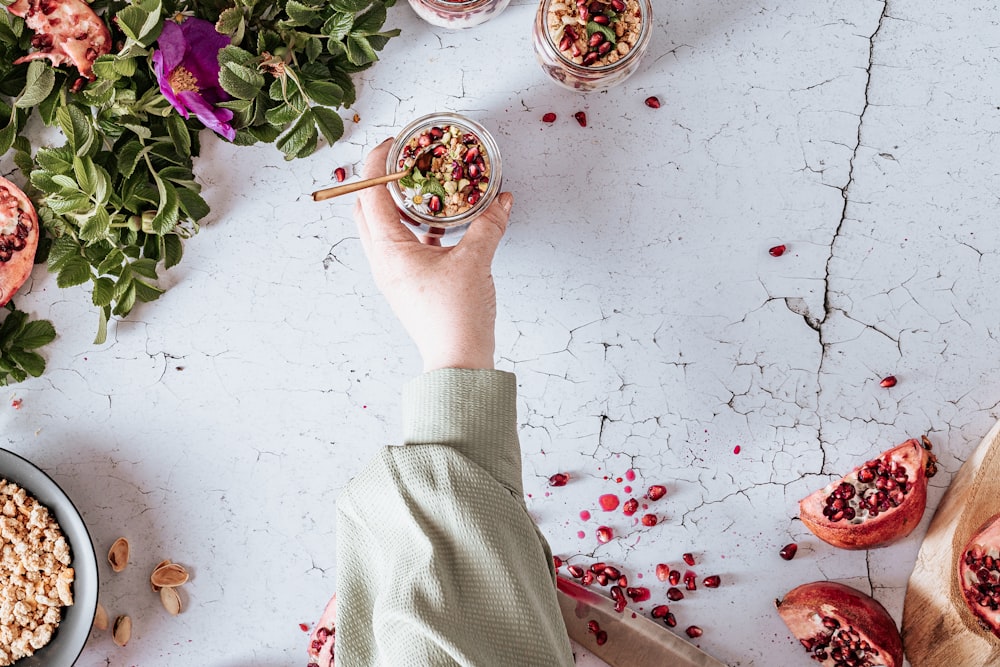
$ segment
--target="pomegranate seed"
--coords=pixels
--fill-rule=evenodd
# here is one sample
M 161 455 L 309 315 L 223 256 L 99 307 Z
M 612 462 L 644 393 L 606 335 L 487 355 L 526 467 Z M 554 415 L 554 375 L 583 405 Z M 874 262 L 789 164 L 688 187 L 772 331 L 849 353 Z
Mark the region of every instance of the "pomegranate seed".
M 596 62 L 600 56 L 599 52 L 595 51 L 592 51 L 587 53 L 583 60 L 582 65 L 588 67 Z
M 669 605 L 658 605 L 652 608 L 651 613 L 652 618 L 664 618 L 669 612 Z
M 606 643 L 608 638 L 607 632 L 603 630 L 599 630 L 596 634 L 595 638 L 595 642 L 600 646 Z
M 574 117 L 582 128 L 587 126 L 587 117 L 585 111 L 579 111 L 574 114 Z
M 882 379 L 879 385 L 884 388 L 889 388 L 894 386 L 897 384 L 897 380 L 895 376 L 889 375 Z
M 562 559 L 558 556 L 557 555 L 553 555 L 553 562 L 555 569 L 559 569 L 563 564 L 563 563 Z
M 786 249 L 786 245 L 777 245 L 770 248 L 768 252 L 771 256 L 776 257 L 780 257 L 785 253 Z
M 638 507 L 638 502 L 635 498 L 631 498 L 623 504 L 623 513 L 627 516 L 631 516 L 637 511 Z
M 588 41 L 588 46 L 592 47 L 596 47 L 606 40 L 604 36 L 601 32 L 594 32 L 590 37 Z
M 797 543 L 790 543 L 785 546 L 780 550 L 779 555 L 784 559 L 790 561 L 795 557 L 797 550 Z
M 607 526 L 599 526 L 596 531 L 596 537 L 600 543 L 606 543 L 610 541 L 613 537 L 613 532 L 611 528 Z
M 627 601 L 624 597 L 615 602 L 614 608 L 616 612 L 621 613 L 623 612 L 627 605 Z
M 542 117 L 542 121 L 546 123 L 554 123 L 557 118 L 556 114 L 552 112 L 547 112 Z
M 586 571 L 583 576 L 582 581 L 583 585 L 588 586 L 592 584 L 595 579 L 594 573 L 590 571 Z
M 693 554 L 689 553 L 684 553 L 682 556 L 683 561 L 690 566 L 695 566 L 695 560 Z
M 584 574 L 583 568 L 576 564 L 567 566 L 567 570 L 570 575 L 575 578 L 582 578 Z
M 650 599 L 650 592 L 648 588 L 644 587 L 631 587 L 626 589 L 626 594 L 635 602 L 642 602 Z
M 621 572 L 613 566 L 607 566 L 603 571 L 605 575 L 611 579 L 617 579 L 621 576 Z
M 556 487 L 560 487 L 564 486 L 568 483 L 569 479 L 569 475 L 565 473 L 556 473 L 550 477 L 548 481 L 550 486 Z
M 718 588 L 721 582 L 721 579 L 719 575 L 711 575 L 703 579 L 703 585 L 708 588 Z
M 610 588 L 610 595 L 613 600 L 617 602 L 624 599 L 624 595 L 620 586 L 615 585 Z
M 443 130 L 439 127 L 434 126 L 427 132 L 431 138 L 435 140 L 439 140 L 443 135 Z
M 658 521 L 656 515 L 650 514 L 644 514 L 641 519 L 641 523 L 645 526 L 655 526 Z
M 667 595 L 668 599 L 672 601 L 678 601 L 684 598 L 683 592 L 679 589 L 675 587 L 668 588 Z
M 661 103 L 658 97 L 654 96 L 648 96 L 644 101 L 645 105 L 650 108 L 657 109 L 661 107 Z
M 611 0 L 611 5 L 614 10 L 615 11 L 620 13 L 624 11 L 626 7 L 625 3 L 621 0 Z
M 308 632 L 309 630 L 309 626 L 305 623 L 301 623 L 300 622 L 299 627 L 302 632 Z
M 668 580 L 670 584 L 676 586 L 680 581 L 681 577 L 681 573 L 677 570 L 671 570 L 668 575 Z
M 667 626 L 671 627 L 675 627 L 677 623 L 674 614 L 669 611 L 664 618 L 664 622 Z
M 441 198 L 437 195 L 432 195 L 428 201 L 428 208 L 431 212 L 436 213 L 441 211 L 442 207 L 442 203 Z
M 615 510 L 619 505 L 619 498 L 613 494 L 604 494 L 599 497 L 599 503 L 604 511 L 606 512 Z
M 590 565 L 590 571 L 594 573 L 594 574 L 598 574 L 603 572 L 606 566 L 605 562 L 598 562 Z
M 463 159 L 464 163 L 470 163 L 474 162 L 477 157 L 479 157 L 479 151 L 478 147 L 474 146 L 468 149 Z
M 654 501 L 658 500 L 664 496 L 667 491 L 665 486 L 661 485 L 654 485 L 649 488 L 647 492 L 647 496 L 649 500 Z
M 623 574 L 618 578 L 616 583 L 619 587 L 626 588 L 628 585 L 628 576 Z
M 346 171 L 343 167 L 339 167 L 335 169 L 334 175 L 338 183 L 339 182 L 343 182 L 346 178 Z
M 702 636 L 703 632 L 701 628 L 697 626 L 693 625 L 688 627 L 685 631 L 688 636 L 692 638 L 696 638 Z
M 600 629 L 598 621 L 594 620 L 590 620 L 588 623 L 588 630 L 592 633 L 596 634 Z
M 670 569 L 669 565 L 662 563 L 656 565 L 655 572 L 656 576 L 659 581 L 667 581 L 669 575 Z

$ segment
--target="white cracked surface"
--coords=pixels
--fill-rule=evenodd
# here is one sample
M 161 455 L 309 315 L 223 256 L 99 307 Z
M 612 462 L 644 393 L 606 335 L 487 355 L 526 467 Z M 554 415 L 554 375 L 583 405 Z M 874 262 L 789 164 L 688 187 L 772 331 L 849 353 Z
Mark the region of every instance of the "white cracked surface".
M 405 3 L 390 10 L 389 23 L 403 29 L 374 68 L 359 76 L 358 122 L 335 147 L 288 164 L 270 147 L 232 148 L 206 135 L 197 169 L 214 212 L 165 281 L 171 290 L 114 327 L 105 346 L 91 345 L 97 319 L 83 290 L 60 290 L 41 269 L 17 305 L 58 326 L 45 377 L 3 390 L 0 444 L 27 456 L 54 476 L 81 509 L 101 553 L 121 534 L 133 542 L 133 562 L 122 575 L 102 570 L 101 600 L 111 614 L 129 613 L 134 637 L 125 650 L 94 634 L 78 665 L 242 667 L 304 664 L 307 637 L 297 625 L 315 620 L 335 586 L 333 510 L 337 493 L 378 445 L 398 441 L 400 384 L 420 370 L 416 353 L 373 286 L 354 230 L 350 198 L 315 205 L 308 193 L 329 183 L 337 166 L 356 172 L 366 152 L 417 116 L 442 109 L 465 113 L 494 129 L 505 159 L 504 184 L 517 198 L 511 225 L 497 257 L 499 367 L 517 372 L 527 503 L 557 553 L 573 562 L 611 561 L 653 589 L 651 605 L 665 599 L 652 567 L 693 551 L 699 576 L 720 574 L 723 584 L 672 604 L 680 630 L 694 622 L 705 630 L 697 644 L 728 664 L 744 667 L 807 663 L 773 609 L 773 600 L 798 583 L 831 578 L 873 593 L 899 622 L 907 579 L 931 512 L 912 536 L 890 548 L 867 552 L 841 552 L 815 539 L 797 520 L 797 500 L 860 462 L 910 436 L 930 434 L 942 465 L 928 493 L 931 511 L 958 467 L 999 415 L 997 207 L 1000 199 L 1000 104 L 994 83 L 1000 57 L 1000 9 L 991 5 L 867 0 L 657 3 L 655 33 L 643 66 L 623 87 L 583 96 L 556 88 L 536 65 L 529 41 L 535 4 L 516 0 L 501 17 L 469 32 L 449 32 L 423 24 Z M 635 470 L 634 490 L 666 483 L 669 496 L 652 506 L 662 523 L 650 529 L 599 511 L 597 496 L 622 490 L 626 470 Z M 163 557 L 190 567 L 183 614 L 169 618 L 143 582 Z M 592 534 L 601 522 L 615 527 L 619 538 L 599 546 Z M 556 471 L 573 475 L 567 487 L 549 489 L 545 480 Z M 801 546 L 795 561 L 783 562 L 776 552 L 792 540 Z M 641 103 L 651 93 L 664 102 L 658 111 Z M 789 251 L 775 259 L 766 250 L 781 242 Z M 588 113 L 587 129 L 571 118 L 580 109 Z M 900 380 L 891 390 L 878 386 L 891 373 Z M 552 126 L 538 120 L 548 110 L 560 116 Z

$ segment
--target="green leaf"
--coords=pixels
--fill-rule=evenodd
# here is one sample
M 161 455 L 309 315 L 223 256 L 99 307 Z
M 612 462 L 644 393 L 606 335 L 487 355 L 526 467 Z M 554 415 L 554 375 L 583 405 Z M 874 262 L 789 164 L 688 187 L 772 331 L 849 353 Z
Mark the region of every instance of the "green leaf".
M 360 12 L 369 6 L 372 0 L 333 0 L 332 5 L 335 11 L 341 12 L 345 12 L 353 14 Z
M 256 64 L 257 56 L 248 51 L 233 45 L 228 45 L 219 51 L 218 61 L 221 68 L 230 63 L 248 66 L 252 66 Z
M 324 107 L 313 107 L 312 112 L 315 118 L 316 125 L 328 143 L 332 145 L 342 137 L 344 132 L 344 123 L 340 116 L 335 112 Z
M 417 187 L 417 182 L 414 178 L 412 173 L 411 173 L 399 179 L 398 183 L 401 188 L 413 189 Z
M 180 208 L 187 217 L 194 221 L 200 220 L 209 214 L 210 210 L 209 206 L 201 195 L 194 191 L 185 187 L 181 187 L 176 190 Z M 172 238 L 169 234 L 166 238 Z
M 296 0 L 286 0 L 285 10 L 290 20 L 287 25 L 305 25 L 318 16 L 319 7 L 311 7 Z
M 164 290 L 156 286 L 140 280 L 135 280 L 133 283 L 137 300 L 143 302 L 148 302 L 156 300 L 163 294 Z
M 321 30 L 323 34 L 338 42 L 348 35 L 354 23 L 354 12 L 346 13 L 338 12 L 329 17 L 324 24 Z
M 278 139 L 276 147 L 284 153 L 287 157 L 295 155 L 310 143 L 314 143 L 317 139 L 317 132 L 314 120 L 315 118 L 311 110 L 307 110 L 285 134 Z
M 110 306 L 106 306 L 99 309 L 99 318 L 98 329 L 93 344 L 100 345 L 106 342 L 107 336 L 107 325 L 108 325 Z
M 355 65 L 362 65 L 377 61 L 377 54 L 368 42 L 367 38 L 350 33 L 346 40 L 346 48 L 347 56 L 350 62 Z
M 323 52 L 323 45 L 320 39 L 314 37 L 308 39 L 305 44 L 304 51 L 308 62 L 315 62 Z
M 443 199 L 448 196 L 443 186 L 436 178 L 429 177 L 419 182 L 419 184 L 421 191 L 430 195 L 437 195 Z
M 37 349 L 53 341 L 57 335 L 54 327 L 50 321 L 44 320 L 38 320 L 26 323 L 18 336 L 17 342 L 19 347 L 26 350 L 30 350 Z
M 157 213 L 152 222 L 154 232 L 159 235 L 165 234 L 173 229 L 179 220 L 179 205 L 175 187 L 170 183 L 161 178 L 158 174 L 154 174 L 159 194 L 159 205 Z
M 81 227 L 79 233 L 81 240 L 90 243 L 108 238 L 111 228 L 110 216 L 107 210 L 103 207 L 99 207 L 94 210 Z
M 56 238 L 51 247 L 49 252 L 48 263 L 48 268 L 53 271 L 58 271 L 74 256 L 79 256 L 80 251 L 80 247 L 75 239 L 68 235 Z
M 185 122 L 179 115 L 171 114 L 165 118 L 169 135 L 180 155 L 191 156 L 191 139 L 189 131 Z
M 605 39 L 613 45 L 616 43 L 617 37 L 613 28 L 599 24 L 593 21 L 588 21 L 586 28 L 587 36 L 589 37 L 595 33 L 599 32 L 603 35 Z
M 128 315 L 135 303 L 136 299 L 136 289 L 133 281 L 129 280 L 126 288 L 113 309 L 113 313 L 122 317 Z
M 256 70 L 249 67 L 232 62 L 228 62 L 220 69 L 219 78 L 221 87 L 232 96 L 241 99 L 252 99 L 263 88 L 265 81 L 263 76 Z
M 35 60 L 30 63 L 27 71 L 25 87 L 13 104 L 19 108 L 30 108 L 36 106 L 48 97 L 55 84 L 55 73 L 49 65 L 41 60 Z
M 73 150 L 66 146 L 55 148 L 39 148 L 36 154 L 36 161 L 41 168 L 47 171 L 62 174 L 68 174 L 73 170 L 74 156 Z
M 79 255 L 72 255 L 67 257 L 62 264 L 57 276 L 57 285 L 61 288 L 70 287 L 83 284 L 87 282 L 91 279 L 91 272 L 90 265 L 85 258 Z
M 89 117 L 79 106 L 71 104 L 60 108 L 56 113 L 57 121 L 67 139 L 68 144 L 78 156 L 87 155 L 94 140 L 94 130 Z
M 217 32 L 232 37 L 240 28 L 244 21 L 244 10 L 240 7 L 230 7 L 221 12 L 215 26 Z
M 79 192 L 78 184 L 73 177 L 63 174 L 56 174 L 51 176 L 51 180 L 60 187 L 60 192 L 67 194 L 73 194 Z
M 132 40 L 144 46 L 152 44 L 158 37 L 162 29 L 163 22 L 161 6 L 159 0 L 140 0 L 140 2 L 124 8 L 116 14 L 118 27 Z
M 94 63 L 92 67 L 95 75 L 100 79 L 104 79 L 116 81 L 122 77 L 115 66 L 115 56 L 109 55 L 101 55 Z
M 7 349 L 7 355 L 26 372 L 34 377 L 38 377 L 44 372 L 45 366 L 45 362 L 43 357 L 37 353 L 16 348 Z
M 12 115 L 9 123 L 0 132 L 0 154 L 5 154 L 12 146 L 17 135 L 18 127 L 16 113 Z
M 268 123 L 281 127 L 283 127 L 299 118 L 301 114 L 295 108 L 290 105 L 285 104 L 281 104 L 270 109 L 266 112 L 265 117 Z
M 114 248 L 109 252 L 96 268 L 98 275 L 104 275 L 116 271 L 120 271 L 122 265 L 126 260 L 124 253 L 119 248 Z
M 354 34 L 367 36 L 376 33 L 380 30 L 386 19 L 386 8 L 381 4 L 377 2 L 372 4 L 369 9 L 355 18 L 353 27 L 351 31 Z
M 156 261 L 146 258 L 133 261 L 130 265 L 133 272 L 141 276 L 156 280 L 158 277 L 156 269 Z
M 305 81 L 303 84 L 307 95 L 317 104 L 325 106 L 337 107 L 341 105 L 343 101 L 343 92 L 342 88 L 334 83 L 325 81 Z
M 101 277 L 94 281 L 94 287 L 92 293 L 92 301 L 95 306 L 103 307 L 111 304 L 113 298 L 114 282 L 111 278 L 105 277 Z
M 175 234 L 168 234 L 163 237 L 164 245 L 164 255 L 163 259 L 165 268 L 168 269 L 179 264 L 183 256 L 183 244 L 179 236 Z
M 248 134 L 257 141 L 268 143 L 274 143 L 281 134 L 281 128 L 268 124 L 261 124 L 263 125 L 254 126 L 247 128 Z
M 117 150 L 118 162 L 118 170 L 121 175 L 126 178 L 131 176 L 140 158 L 143 148 L 139 141 L 133 140 L 128 142 Z
M 74 167 L 74 173 L 79 189 L 89 195 L 93 195 L 96 190 L 97 178 L 95 166 L 90 158 L 86 158 L 75 157 L 73 165 Z
M 71 213 L 81 212 L 90 208 L 92 204 L 90 198 L 82 194 L 78 194 L 62 197 L 51 197 L 46 199 L 46 206 L 54 212 L 60 215 Z

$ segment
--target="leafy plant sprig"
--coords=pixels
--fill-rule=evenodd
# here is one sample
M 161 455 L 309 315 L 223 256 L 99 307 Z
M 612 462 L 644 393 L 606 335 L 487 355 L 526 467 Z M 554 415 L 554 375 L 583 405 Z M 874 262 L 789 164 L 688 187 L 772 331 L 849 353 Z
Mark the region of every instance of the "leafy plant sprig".
M 39 377 L 45 371 L 45 359 L 35 351 L 54 340 L 56 334 L 52 323 L 46 320 L 30 320 L 26 313 L 16 310 L 12 303 L 8 303 L 3 310 L 8 311 L 0 324 L 0 386 L 23 381 L 29 376 Z
M 30 52 L 32 35 L 22 19 L 0 9 L 0 153 L 11 152 L 14 162 L 28 177 L 41 223 L 52 240 L 46 261 L 61 288 L 90 284 L 92 301 L 99 312 L 96 343 L 105 341 L 110 318 L 127 316 L 136 303 L 154 301 L 163 291 L 157 285 L 158 273 L 181 262 L 184 244 L 210 210 L 193 173 L 193 161 L 200 151 L 198 132 L 204 126 L 194 117 L 183 119 L 163 95 L 152 67 L 152 56 L 165 22 L 193 17 L 211 21 L 231 42 L 218 55 L 220 85 L 232 99 L 217 105 L 233 111 L 234 144 L 273 143 L 289 160 L 310 155 L 318 148 L 321 137 L 331 145 L 342 137 L 345 125 L 335 109 L 354 105 L 356 94 L 351 76 L 371 66 L 396 30 L 381 30 L 394 0 L 224 0 L 220 2 L 175 0 L 96 0 L 91 6 L 110 27 L 114 52 L 98 57 L 93 66 L 94 80 L 80 79 L 74 69 L 56 68 L 39 59 L 22 66 L 11 63 Z M 66 143 L 34 149 L 21 133 L 30 114 L 36 114 L 45 125 L 59 127 Z M 40 369 L 33 357 L 26 366 L 12 362 L 4 355 L 0 371 L 15 380 Z M 19 332 L 23 314 L 11 313 L 3 325 Z

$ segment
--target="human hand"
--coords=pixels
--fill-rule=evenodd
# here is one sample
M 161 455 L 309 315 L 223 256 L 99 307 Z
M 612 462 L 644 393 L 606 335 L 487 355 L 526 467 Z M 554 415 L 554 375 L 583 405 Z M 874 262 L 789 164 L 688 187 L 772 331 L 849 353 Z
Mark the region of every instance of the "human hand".
M 490 369 L 494 368 L 496 299 L 490 264 L 506 227 L 513 199 L 509 193 L 502 193 L 485 212 L 471 223 L 459 243 L 453 247 L 440 247 L 428 236 L 422 242 L 400 222 L 399 212 L 385 187 L 372 187 L 361 192 L 355 206 L 355 216 L 364 250 L 370 263 L 375 281 L 421 353 L 425 371 L 446 368 Z M 369 154 L 362 171 L 363 179 L 385 175 L 385 163 L 391 140 L 387 140 Z

